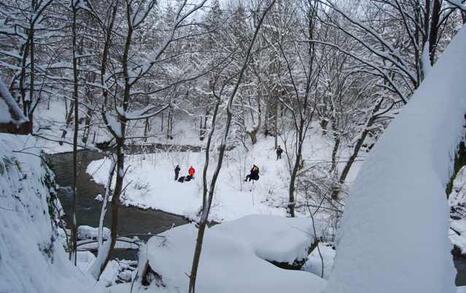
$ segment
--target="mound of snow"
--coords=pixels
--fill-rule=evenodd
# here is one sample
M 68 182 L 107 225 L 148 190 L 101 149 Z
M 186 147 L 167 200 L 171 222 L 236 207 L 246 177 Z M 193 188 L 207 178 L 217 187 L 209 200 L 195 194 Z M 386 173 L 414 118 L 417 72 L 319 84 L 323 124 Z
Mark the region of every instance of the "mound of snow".
M 464 115 L 466 111 L 466 53 L 466 29 L 462 29 L 452 41 L 437 63 L 397 118 L 392 122 L 367 158 L 353 186 L 342 220 L 342 225 L 333 272 L 330 278 L 326 292 L 333 293 L 394 293 L 433 292 L 452 293 L 456 291 L 454 284 L 455 272 L 450 252 L 452 247 L 448 240 L 449 219 L 449 211 L 446 199 L 445 188 L 452 170 L 452 159 L 460 140 L 464 133 Z
M 238 220 L 217 225 L 206 231 L 197 280 L 197 291 L 205 293 L 252 292 L 260 293 L 305 292 L 312 293 L 321 292 L 326 282 L 313 274 L 301 271 L 283 270 L 264 260 L 283 261 L 292 262 L 305 256 L 308 249 L 314 239 L 311 219 L 296 219 L 273 216 L 261 216 L 257 215 L 242 218 Z M 158 289 L 162 292 L 187 292 L 189 281 L 187 275 L 190 271 L 197 231 L 194 225 L 190 224 L 174 228 L 150 239 L 146 248 L 141 250 L 143 254 L 142 258 L 147 258 L 152 269 L 160 275 L 165 286 Z

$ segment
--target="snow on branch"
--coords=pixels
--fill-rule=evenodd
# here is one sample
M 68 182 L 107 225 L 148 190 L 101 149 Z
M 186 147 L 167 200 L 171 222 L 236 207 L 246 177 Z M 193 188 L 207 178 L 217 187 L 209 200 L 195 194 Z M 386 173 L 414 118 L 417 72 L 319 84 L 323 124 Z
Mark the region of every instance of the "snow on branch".
M 6 104 L 8 108 L 8 112 L 6 113 L 0 112 L 0 122 L 7 122 L 5 123 L 12 122 L 18 125 L 28 121 L 28 117 L 27 119 L 13 97 L 11 95 L 6 85 L 0 76 L 0 96 Z M 10 116 L 11 119 L 6 118 Z M 2 110 L 0 107 L 0 111 Z
M 455 0 L 447 0 L 447 3 L 454 7 L 459 9 L 465 12 L 466 12 L 466 6 L 465 1 Z

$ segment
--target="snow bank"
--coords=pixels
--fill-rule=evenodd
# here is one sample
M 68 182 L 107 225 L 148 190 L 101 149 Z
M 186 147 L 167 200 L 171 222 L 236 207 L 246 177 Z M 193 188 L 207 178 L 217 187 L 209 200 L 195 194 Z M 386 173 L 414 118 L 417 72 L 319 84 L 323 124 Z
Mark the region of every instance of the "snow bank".
M 46 170 L 37 154 L 37 149 L 27 147 L 25 143 L 28 137 L 17 137 L 12 135 L 0 134 L 0 292 L 42 292 L 46 293 L 63 292 L 100 292 L 90 277 L 82 273 L 68 261 L 68 257 L 58 239 L 58 235 L 51 223 L 48 202 L 50 198 L 46 185 L 48 180 Z M 26 149 L 24 153 L 12 151 Z
M 198 275 L 197 291 L 205 293 L 252 292 L 276 293 L 289 292 L 306 292 L 310 293 L 321 292 L 325 284 L 324 280 L 310 273 L 299 271 L 283 270 L 264 260 L 289 261 L 303 257 L 311 244 L 313 237 L 312 222 L 308 219 L 293 219 L 274 216 L 261 216 L 256 215 L 242 218 L 238 220 L 214 226 L 206 231 Z M 160 292 L 187 292 L 189 280 L 186 274 L 190 271 L 197 231 L 194 225 L 189 224 L 174 228 L 150 239 L 142 252 L 145 252 L 151 268 L 161 275 L 166 288 L 159 287 Z
M 466 29 L 462 29 L 451 43 L 443 55 L 400 114 L 391 124 L 368 157 L 353 186 L 343 217 L 334 269 L 325 292 L 332 293 L 396 293 L 434 292 L 451 293 L 456 291 L 454 284 L 455 272 L 450 252 L 451 246 L 448 240 L 448 208 L 445 192 L 445 187 L 448 181 L 456 148 L 463 133 L 464 117 L 466 110 Z

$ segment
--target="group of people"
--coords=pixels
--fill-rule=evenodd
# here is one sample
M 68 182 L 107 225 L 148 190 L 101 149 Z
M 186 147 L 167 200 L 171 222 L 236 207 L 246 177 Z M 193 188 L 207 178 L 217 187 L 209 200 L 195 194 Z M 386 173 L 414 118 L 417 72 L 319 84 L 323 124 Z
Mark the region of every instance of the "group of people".
M 181 183 L 190 181 L 194 178 L 195 170 L 193 166 L 190 166 L 188 170 L 188 175 L 184 176 L 179 176 L 181 169 L 177 164 L 174 170 L 175 174 L 175 181 L 181 182 Z M 244 181 L 255 181 L 259 180 L 259 168 L 254 164 L 251 169 L 250 172 L 246 177 Z M 277 160 L 281 159 L 281 156 L 283 152 L 283 150 L 279 145 L 276 150 Z
M 194 167 L 192 166 L 189 167 L 188 171 L 188 175 L 183 176 L 179 176 L 181 169 L 178 164 L 175 168 L 174 170 L 175 174 L 175 181 L 177 181 L 181 183 L 186 182 L 188 182 L 194 179 L 195 171 Z

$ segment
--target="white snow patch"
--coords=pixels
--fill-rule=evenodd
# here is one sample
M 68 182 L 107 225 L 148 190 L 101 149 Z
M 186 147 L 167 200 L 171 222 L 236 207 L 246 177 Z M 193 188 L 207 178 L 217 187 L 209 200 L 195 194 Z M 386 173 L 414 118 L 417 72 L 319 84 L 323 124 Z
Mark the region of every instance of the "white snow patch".
M 330 244 L 319 243 L 320 254 L 317 248 L 312 251 L 303 267 L 304 271 L 310 272 L 318 276 L 322 276 L 322 264 L 323 266 L 323 275 L 324 279 L 328 279 L 332 270 L 335 256 L 335 251 Z

